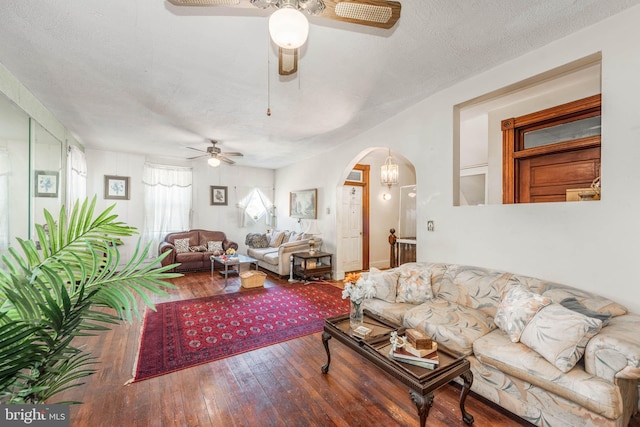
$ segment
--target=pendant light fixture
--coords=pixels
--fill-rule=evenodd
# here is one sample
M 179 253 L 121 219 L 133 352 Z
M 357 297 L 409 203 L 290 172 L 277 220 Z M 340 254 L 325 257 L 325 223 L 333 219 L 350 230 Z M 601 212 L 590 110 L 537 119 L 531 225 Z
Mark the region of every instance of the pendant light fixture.
M 394 161 L 389 148 L 389 153 L 385 161 L 384 165 L 381 166 L 381 184 L 387 185 L 390 190 L 392 185 L 397 185 L 399 176 L 398 169 L 398 164 Z

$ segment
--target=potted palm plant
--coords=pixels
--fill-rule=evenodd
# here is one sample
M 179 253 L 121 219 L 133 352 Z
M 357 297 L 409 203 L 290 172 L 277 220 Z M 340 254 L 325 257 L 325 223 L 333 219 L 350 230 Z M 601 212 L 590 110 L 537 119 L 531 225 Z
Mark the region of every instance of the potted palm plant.
M 3 256 L 0 271 L 0 403 L 48 403 L 58 393 L 81 384 L 78 380 L 94 372 L 95 358 L 74 344 L 74 338 L 108 329 L 108 325 L 139 318 L 138 299 L 148 306 L 154 308 L 148 293 L 167 295 L 163 288 L 174 286 L 163 280 L 181 275 L 167 272 L 177 265 L 157 267 L 166 254 L 149 263 L 145 263 L 150 247 L 141 248 L 139 240 L 130 261 L 120 269 L 119 238 L 136 234 L 136 229 L 118 221 L 112 206 L 101 213 L 95 214 L 95 198 L 76 203 L 68 218 L 62 207 L 57 220 L 45 210 L 46 226 L 35 226 L 40 249 L 35 241 L 18 239 L 19 249 L 12 248 Z

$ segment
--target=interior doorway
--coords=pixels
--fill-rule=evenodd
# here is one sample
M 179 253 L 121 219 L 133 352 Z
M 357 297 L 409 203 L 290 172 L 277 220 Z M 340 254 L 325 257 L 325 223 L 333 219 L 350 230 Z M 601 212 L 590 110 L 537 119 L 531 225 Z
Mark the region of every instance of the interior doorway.
M 344 183 L 342 195 L 342 211 L 345 217 L 340 222 L 341 226 L 342 246 L 344 250 L 343 267 L 345 272 L 369 270 L 369 247 L 370 241 L 369 224 L 369 187 L 370 165 L 356 164 Z
M 401 205 L 401 192 L 405 186 L 416 187 L 416 172 L 412 162 L 387 147 L 371 147 L 362 151 L 344 171 L 336 192 L 336 206 L 337 210 L 336 225 L 336 277 L 341 278 L 343 274 L 356 271 L 369 271 L 374 267 L 382 270 L 390 268 L 391 246 L 389 242 L 390 228 L 398 231 L 401 223 L 400 216 L 404 215 L 403 219 L 415 223 L 415 210 L 411 213 L 403 212 Z M 390 154 L 394 163 L 398 165 L 398 183 L 390 185 L 381 182 L 382 170 Z M 415 235 L 406 230 L 409 235 Z

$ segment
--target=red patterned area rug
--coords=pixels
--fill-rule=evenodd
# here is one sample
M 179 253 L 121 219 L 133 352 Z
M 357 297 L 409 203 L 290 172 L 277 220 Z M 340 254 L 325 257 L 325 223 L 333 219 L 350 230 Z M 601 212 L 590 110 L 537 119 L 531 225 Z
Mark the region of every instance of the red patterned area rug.
M 307 285 L 298 284 L 256 289 L 230 294 L 157 304 L 156 311 L 147 310 L 142 331 L 140 347 L 133 381 L 140 381 L 197 365 L 213 361 L 320 331 L 324 325 L 324 319 L 349 312 L 348 300 L 341 299 L 341 289 L 328 284 L 312 283 Z

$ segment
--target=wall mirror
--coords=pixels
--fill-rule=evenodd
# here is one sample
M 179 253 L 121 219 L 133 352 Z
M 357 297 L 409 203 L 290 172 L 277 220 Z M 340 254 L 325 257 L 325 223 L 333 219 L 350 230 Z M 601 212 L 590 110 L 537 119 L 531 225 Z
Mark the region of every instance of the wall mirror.
M 8 247 L 14 244 L 16 237 L 27 238 L 29 233 L 29 127 L 30 118 L 26 113 L 0 92 L 0 254 L 5 253 Z
M 44 224 L 44 210 L 46 209 L 56 217 L 62 205 L 65 187 L 64 183 L 65 175 L 63 171 L 63 143 L 57 139 L 36 121 L 31 119 L 31 140 L 32 144 L 31 165 L 31 196 L 32 204 L 31 215 L 32 223 L 30 230 L 35 237 L 35 224 Z

